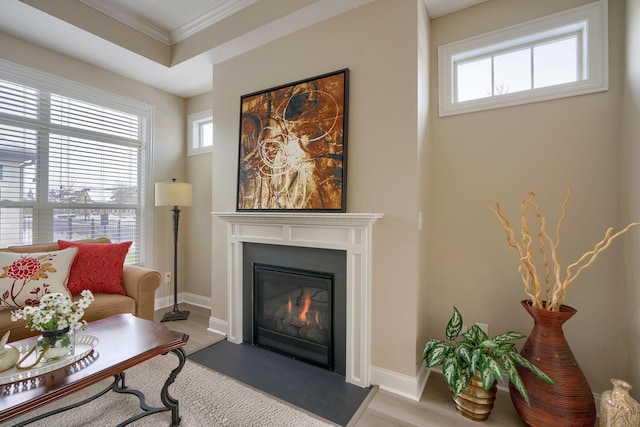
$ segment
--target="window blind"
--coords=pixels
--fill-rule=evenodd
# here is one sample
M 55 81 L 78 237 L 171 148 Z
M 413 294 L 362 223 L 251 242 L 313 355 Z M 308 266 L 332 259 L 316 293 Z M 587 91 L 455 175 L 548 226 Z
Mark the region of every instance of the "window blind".
M 144 225 L 143 205 L 145 182 L 144 170 L 149 131 L 151 109 L 137 103 L 50 76 L 17 74 L 0 62 L 0 163 L 3 173 L 0 179 L 0 247 L 65 240 L 76 240 L 106 236 L 113 242 L 132 241 L 127 263 L 140 263 Z

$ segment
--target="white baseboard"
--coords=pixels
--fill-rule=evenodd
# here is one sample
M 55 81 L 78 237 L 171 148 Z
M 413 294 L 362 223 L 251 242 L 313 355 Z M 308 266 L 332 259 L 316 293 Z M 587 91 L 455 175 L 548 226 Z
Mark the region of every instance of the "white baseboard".
M 178 301 L 183 302 L 200 307 L 211 309 L 211 298 L 191 293 L 185 293 L 187 292 L 179 294 Z
M 417 376 L 414 377 L 374 366 L 371 367 L 371 383 L 377 385 L 382 389 L 416 401 L 419 401 L 425 387 L 429 373 L 425 368 L 424 361 L 418 369 Z
M 165 297 L 155 298 L 155 308 L 156 310 L 165 308 L 169 307 L 173 305 L 173 298 L 168 296 Z
M 187 292 L 178 292 L 178 303 L 185 303 L 209 309 L 211 308 L 211 298 Z M 207 330 L 222 335 L 227 335 L 228 327 L 228 321 L 223 320 L 211 317 L 209 319 L 209 325 Z M 155 308 L 158 309 L 173 307 L 173 296 L 166 296 L 155 299 Z
M 211 298 L 191 293 L 185 292 L 178 292 L 178 303 L 186 303 L 197 306 L 210 309 L 211 305 Z M 173 295 L 169 296 L 161 297 L 155 299 L 155 308 L 158 309 L 165 308 L 173 306 Z
M 228 332 L 228 322 L 224 320 L 218 319 L 214 317 L 210 317 L 209 320 L 209 325 L 208 330 L 219 334 L 227 336 Z

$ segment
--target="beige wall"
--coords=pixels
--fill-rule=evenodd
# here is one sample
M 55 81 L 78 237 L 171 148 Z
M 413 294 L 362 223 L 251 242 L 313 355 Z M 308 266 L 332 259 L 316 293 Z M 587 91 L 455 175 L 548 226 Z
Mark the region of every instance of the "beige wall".
M 640 220 L 640 192 L 637 187 L 640 180 L 640 169 L 638 165 L 640 157 L 640 54 L 640 3 L 636 0 L 626 0 L 626 35 L 626 62 L 624 72 L 623 119 L 622 136 L 622 183 L 623 217 L 625 221 Z M 625 241 L 623 258 L 625 275 L 621 295 L 621 299 L 624 316 L 620 326 L 620 377 L 631 383 L 635 387 L 630 393 L 640 400 L 640 346 L 640 277 L 640 239 L 637 233 L 632 238 Z M 612 325 L 610 330 L 617 335 L 616 326 Z
M 185 266 L 188 273 L 185 291 L 191 294 L 187 299 L 193 302 L 203 304 L 210 308 L 211 284 L 211 231 L 212 181 L 211 152 L 187 157 L 187 180 L 192 184 L 193 192 L 193 203 L 190 209 L 190 220 L 185 229 L 185 233 L 188 244 L 188 255 Z M 187 115 L 212 109 L 212 93 L 209 92 L 198 96 L 187 99 Z
M 350 68 L 350 83 L 348 145 L 347 207 L 349 212 L 382 212 L 386 216 L 374 226 L 373 309 L 373 365 L 404 374 L 415 376 L 416 301 L 419 259 L 417 221 L 418 204 L 417 123 L 418 102 L 417 91 L 417 8 L 423 7 L 422 0 L 400 1 L 383 0 L 373 3 L 305 29 L 215 66 L 213 73 L 214 114 L 213 187 L 213 211 L 234 211 L 237 172 L 239 103 L 241 95 L 344 68 Z M 213 265 L 212 313 L 215 318 L 226 319 L 226 225 L 218 219 L 213 219 Z
M 183 181 L 186 177 L 185 165 L 186 157 L 185 132 L 184 128 L 185 116 L 185 101 L 181 98 L 136 82 L 104 70 L 36 46 L 0 32 L 0 44 L 2 48 L 1 58 L 10 61 L 77 82 L 152 105 L 154 109 L 153 145 L 152 157 L 153 177 L 146 189 L 147 195 L 146 199 L 149 207 L 153 207 L 153 182 L 168 180 L 173 177 Z M 153 208 L 152 234 L 148 243 L 151 250 L 146 256 L 146 265 L 163 272 L 173 272 L 173 237 L 170 210 L 166 207 Z M 156 294 L 156 298 L 171 295 L 170 286 L 163 283 Z M 184 261 L 184 252 L 187 242 L 180 242 L 180 266 Z M 179 270 L 179 288 L 185 281 L 186 276 L 185 269 Z M 188 221 L 189 212 L 185 208 L 184 219 L 181 223 Z
M 622 1 L 609 1 L 609 59 L 610 87 L 607 92 L 442 118 L 437 117 L 437 90 L 436 49 L 439 45 L 532 19 L 588 2 L 579 0 L 492 0 L 480 5 L 431 21 L 431 89 L 432 141 L 429 177 L 433 182 L 427 223 L 428 239 L 427 272 L 429 336 L 441 336 L 454 304 L 460 310 L 466 323 L 488 323 L 491 336 L 511 329 L 529 333 L 533 323 L 518 302 L 525 298 L 517 271 L 517 253 L 505 243 L 505 235 L 489 207 L 499 201 L 513 224 L 519 223 L 519 201 L 530 189 L 540 192 L 538 200 L 550 225 L 557 222 L 561 203 L 569 186 L 574 189 L 562 231 L 559 255 L 563 267 L 575 260 L 600 240 L 608 226 L 621 227 L 620 179 L 622 80 L 624 50 Z M 599 393 L 610 388 L 609 378 L 631 375 L 621 364 L 627 358 L 620 329 L 627 315 L 620 307 L 620 290 L 624 288 L 621 259 L 623 238 L 611 246 L 569 289 L 565 303 L 577 309 L 577 314 L 564 326 L 565 335 L 594 392 Z M 640 229 L 625 238 L 638 240 Z

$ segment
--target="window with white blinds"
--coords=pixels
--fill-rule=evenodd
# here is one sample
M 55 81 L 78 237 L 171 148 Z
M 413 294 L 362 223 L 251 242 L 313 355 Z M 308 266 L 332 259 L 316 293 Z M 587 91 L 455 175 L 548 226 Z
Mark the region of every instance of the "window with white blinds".
M 65 240 L 76 240 L 106 236 L 113 242 L 132 241 L 127 263 L 139 263 L 142 259 L 144 181 L 151 111 L 151 107 L 31 70 L 27 72 L 14 64 L 0 61 L 0 196 L 0 247 Z

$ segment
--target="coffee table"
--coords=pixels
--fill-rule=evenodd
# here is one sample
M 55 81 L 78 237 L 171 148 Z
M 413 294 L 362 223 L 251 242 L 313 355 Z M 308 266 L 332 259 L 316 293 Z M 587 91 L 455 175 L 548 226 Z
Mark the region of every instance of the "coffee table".
M 169 395 L 168 388 L 175 380 L 185 363 L 186 357 L 183 347 L 188 339 L 188 335 L 170 330 L 158 323 L 136 317 L 130 314 L 122 314 L 89 323 L 87 329 L 79 333 L 95 336 L 99 341 L 90 353 L 82 359 L 72 364 L 37 377 L 13 383 L 0 385 L 0 423 L 61 398 L 110 377 L 114 377 L 113 383 L 104 390 L 91 397 L 64 408 L 58 409 L 36 417 L 17 425 L 25 425 L 36 420 L 77 407 L 96 399 L 110 391 L 134 394 L 139 398 L 142 412 L 124 421 L 120 425 L 125 425 L 148 415 L 171 410 L 172 426 L 179 426 L 180 420 L 178 400 Z M 150 407 L 145 402 L 144 395 L 139 391 L 126 387 L 124 371 L 158 355 L 164 355 L 171 351 L 178 357 L 179 365 L 170 374 L 159 394 L 164 407 Z M 27 339 L 15 343 L 28 341 Z

